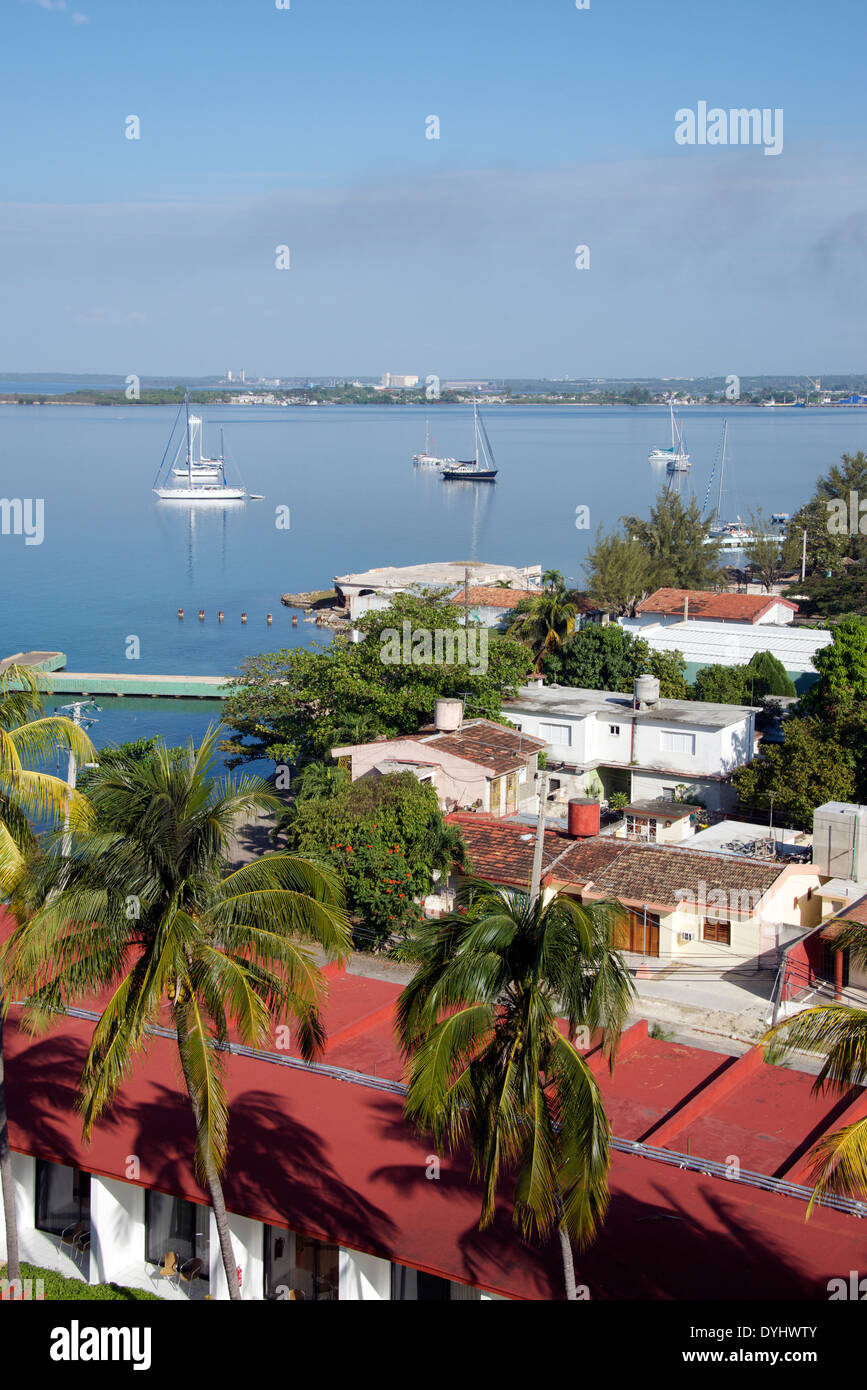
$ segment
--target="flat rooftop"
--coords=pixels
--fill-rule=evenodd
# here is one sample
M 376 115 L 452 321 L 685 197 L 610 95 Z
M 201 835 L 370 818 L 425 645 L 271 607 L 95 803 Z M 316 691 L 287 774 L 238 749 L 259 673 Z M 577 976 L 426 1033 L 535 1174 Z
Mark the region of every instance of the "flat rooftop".
M 457 586 L 464 583 L 465 572 L 469 571 L 470 581 L 476 585 L 488 585 L 500 580 L 509 582 L 511 587 L 525 588 L 532 575 L 537 574 L 541 577 L 541 566 L 518 567 L 492 563 L 467 560 L 447 562 L 432 562 L 409 566 L 382 566 L 367 571 L 335 576 L 334 585 L 341 590 L 348 588 L 393 589 L 400 590 L 419 585 Z
M 601 713 L 624 722 L 679 723 L 714 728 L 724 728 L 739 722 L 749 714 L 759 712 L 760 707 L 709 703 L 697 701 L 661 699 L 645 710 L 633 709 L 633 696 L 629 694 L 553 685 L 534 684 L 519 687 L 515 698 L 504 702 L 503 709 L 546 715 L 556 714 L 579 718 Z

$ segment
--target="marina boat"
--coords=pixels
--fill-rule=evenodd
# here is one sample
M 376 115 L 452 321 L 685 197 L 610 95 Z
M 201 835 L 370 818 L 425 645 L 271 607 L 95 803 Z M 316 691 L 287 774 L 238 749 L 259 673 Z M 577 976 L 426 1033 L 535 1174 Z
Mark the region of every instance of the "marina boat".
M 660 463 L 665 463 L 670 472 L 687 472 L 690 466 L 689 455 L 686 451 L 683 443 L 682 430 L 674 421 L 673 398 L 669 400 L 671 424 L 671 447 L 652 449 L 648 456 L 648 461 L 653 464 Z
M 782 512 L 772 513 L 771 523 L 780 529 L 762 535 L 755 531 L 738 516 L 733 520 L 724 520 L 722 513 L 723 493 L 724 489 L 728 426 L 725 420 L 723 430 L 718 493 L 711 528 L 703 544 L 719 544 L 721 556 L 730 559 L 732 563 L 745 559 L 747 547 L 756 540 L 783 540 L 790 514 Z M 712 472 L 705 498 L 705 505 L 713 480 Z
M 425 446 L 423 452 L 414 455 L 412 460 L 415 465 L 440 467 L 458 464 L 455 458 L 441 458 L 436 453 L 430 430 L 429 420 L 426 420 Z
M 441 478 L 450 481 L 495 482 L 498 470 L 494 465 L 493 450 L 483 421 L 478 411 L 477 402 L 473 402 L 474 419 L 474 459 L 470 461 L 444 461 L 441 467 Z
M 221 450 L 219 459 L 211 459 L 204 456 L 202 450 L 202 419 L 190 413 L 187 393 L 182 408 L 185 413 L 185 429 L 171 462 L 165 483 L 159 483 L 180 415 L 180 408 L 172 430 L 153 490 L 158 499 L 186 502 L 229 502 L 246 500 L 248 491 L 242 486 L 233 486 L 227 482 L 221 430 Z M 171 485 L 170 479 L 178 479 Z

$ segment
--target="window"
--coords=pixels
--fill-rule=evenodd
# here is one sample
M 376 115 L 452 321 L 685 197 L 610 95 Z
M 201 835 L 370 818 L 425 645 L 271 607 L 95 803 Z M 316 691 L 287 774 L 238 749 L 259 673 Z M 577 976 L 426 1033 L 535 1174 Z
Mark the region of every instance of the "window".
M 645 818 L 630 815 L 626 815 L 626 828 L 627 836 L 635 836 L 652 841 L 656 841 L 657 831 L 657 823 L 655 817 Z
M 614 724 L 610 724 L 609 727 L 609 735 L 616 737 L 619 737 L 621 730 L 620 725 Z
M 695 735 L 679 731 L 661 730 L 661 751 L 689 756 L 695 756 Z
M 339 1246 L 300 1236 L 288 1229 L 265 1225 L 264 1230 L 264 1296 L 266 1300 L 334 1301 L 339 1299 Z
M 539 737 L 545 739 L 549 744 L 570 746 L 571 742 L 571 725 L 565 724 L 541 723 Z
M 37 1159 L 36 1176 L 36 1203 L 35 1226 L 39 1230 L 59 1237 L 76 1228 L 89 1232 L 90 1222 L 90 1174 L 73 1167 Z
M 703 921 L 702 936 L 703 941 L 713 942 L 727 946 L 731 946 L 731 926 L 730 921 L 714 921 L 706 917 Z
M 208 1281 L 210 1260 L 209 1251 L 210 1208 L 202 1205 L 154 1191 L 148 1190 L 145 1196 L 145 1257 L 148 1262 L 162 1265 L 168 1252 L 173 1252 L 181 1269 L 192 1261 L 200 1261 L 197 1277 Z
M 444 1278 L 393 1263 L 391 1273 L 391 1299 L 399 1301 L 481 1301 L 481 1291 L 477 1288 L 456 1283 Z

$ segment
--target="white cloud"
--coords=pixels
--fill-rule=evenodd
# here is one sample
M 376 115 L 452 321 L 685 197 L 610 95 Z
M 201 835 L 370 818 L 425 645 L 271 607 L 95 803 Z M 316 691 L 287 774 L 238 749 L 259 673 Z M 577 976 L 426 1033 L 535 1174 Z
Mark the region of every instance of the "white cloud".
M 29 3 L 43 10 L 56 13 L 68 13 L 67 0 L 23 0 L 24 3 Z M 70 16 L 73 23 L 77 25 L 88 23 L 89 17 L 74 9 Z

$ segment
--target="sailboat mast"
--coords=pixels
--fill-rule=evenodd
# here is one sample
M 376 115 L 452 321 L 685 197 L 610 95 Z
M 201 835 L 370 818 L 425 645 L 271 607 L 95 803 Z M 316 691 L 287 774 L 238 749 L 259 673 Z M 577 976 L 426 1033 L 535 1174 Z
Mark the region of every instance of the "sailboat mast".
M 474 414 L 474 454 L 475 466 L 478 467 L 479 463 L 479 439 L 477 402 L 473 400 Z
M 189 393 L 185 390 L 186 429 L 187 435 L 187 457 L 189 485 L 192 487 L 192 450 L 191 425 L 189 407 Z
M 727 419 L 724 423 L 721 464 L 716 517 L 718 524 L 721 520 L 721 506 L 723 490 L 723 486 L 727 438 Z

